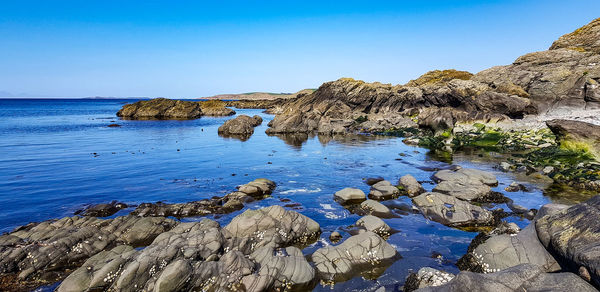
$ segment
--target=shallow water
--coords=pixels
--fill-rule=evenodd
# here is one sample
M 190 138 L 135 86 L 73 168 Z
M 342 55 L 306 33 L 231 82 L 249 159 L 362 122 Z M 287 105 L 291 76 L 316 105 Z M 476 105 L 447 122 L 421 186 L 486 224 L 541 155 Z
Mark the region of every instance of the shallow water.
M 114 115 L 127 100 L 0 100 L 0 207 L 0 232 L 7 232 L 16 227 L 27 223 L 72 215 L 87 204 L 102 203 L 118 200 L 130 204 L 145 202 L 186 202 L 225 194 L 234 190 L 236 186 L 260 177 L 270 178 L 279 185 L 271 198 L 249 204 L 245 208 L 258 208 L 269 205 L 298 203 L 302 205 L 297 211 L 317 221 L 323 231 L 321 240 L 304 250 L 309 253 L 329 243 L 329 233 L 352 224 L 359 218 L 333 201 L 333 193 L 345 187 L 357 187 L 368 193 L 369 188 L 362 179 L 379 175 L 394 183 L 405 174 L 414 175 L 429 190 L 434 187 L 429 181 L 434 169 L 449 165 L 429 158 L 426 149 L 404 145 L 400 138 L 359 136 L 337 137 L 268 136 L 264 133 L 272 117 L 259 110 L 236 109 L 238 114 L 261 115 L 265 121 L 248 141 L 218 137 L 217 128 L 230 117 L 218 118 L 205 117 L 189 121 L 142 121 L 120 120 Z M 376 279 L 358 276 L 348 281 L 334 285 L 337 290 L 371 290 L 382 285 L 392 288 L 402 284 L 409 271 L 425 266 L 456 272 L 455 261 L 462 256 L 476 233 L 457 230 L 426 220 L 420 213 L 385 220 L 391 227 L 401 231 L 388 240 L 403 256 Z M 502 189 L 515 180 L 526 180 L 493 170 L 493 163 L 468 156 L 455 158 L 454 164 L 493 171 L 501 183 L 495 190 L 503 192 L 517 203 L 529 208 L 537 208 L 551 200 L 541 192 L 542 183 L 522 181 L 532 189 L 527 192 L 506 193 Z M 224 226 L 242 210 L 216 219 Z M 529 221 L 516 217 L 506 218 L 524 228 Z M 402 197 L 395 201 L 410 204 L 410 199 Z M 106 125 L 117 122 L 122 128 L 110 128 Z M 433 252 L 442 254 L 442 259 L 431 258 Z M 329 287 L 316 286 L 316 290 L 330 290 Z M 117 215 L 126 214 L 129 210 L 123 210 Z

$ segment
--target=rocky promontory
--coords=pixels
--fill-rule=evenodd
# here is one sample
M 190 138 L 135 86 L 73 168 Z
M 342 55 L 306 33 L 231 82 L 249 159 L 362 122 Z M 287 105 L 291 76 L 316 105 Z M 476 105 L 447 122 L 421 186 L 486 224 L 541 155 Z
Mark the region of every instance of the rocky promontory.
M 225 103 L 217 100 L 211 101 L 202 101 L 198 102 L 194 101 L 174 100 L 163 98 L 157 98 L 155 99 L 138 101 L 134 103 L 125 105 L 117 112 L 117 116 L 128 119 L 196 119 L 202 116 L 227 116 L 235 114 L 235 111 L 227 108 Z

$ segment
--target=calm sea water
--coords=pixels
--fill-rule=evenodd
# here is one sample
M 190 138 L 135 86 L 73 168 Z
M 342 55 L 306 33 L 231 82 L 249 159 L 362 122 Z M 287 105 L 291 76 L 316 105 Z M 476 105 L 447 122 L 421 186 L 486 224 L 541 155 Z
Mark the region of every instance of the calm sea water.
M 218 118 L 205 117 L 189 121 L 141 121 L 119 120 L 115 115 L 122 105 L 132 100 L 0 100 L 0 232 L 6 232 L 26 223 L 68 216 L 89 204 L 110 202 L 116 200 L 131 204 L 146 202 L 186 202 L 225 194 L 234 190 L 235 186 L 263 176 L 279 184 L 272 197 L 250 204 L 245 208 L 256 208 L 276 204 L 285 205 L 283 198 L 302 205 L 299 212 L 319 222 L 323 231 L 322 240 L 305 249 L 307 253 L 327 244 L 329 232 L 353 224 L 358 218 L 333 201 L 333 193 L 345 187 L 357 187 L 369 192 L 363 178 L 381 176 L 395 183 L 402 175 L 411 174 L 421 181 L 429 181 L 434 169 L 448 164 L 430 159 L 426 149 L 404 145 L 400 138 L 356 136 L 331 138 L 321 137 L 283 137 L 269 136 L 264 133 L 272 117 L 259 110 L 236 109 L 238 114 L 261 115 L 265 121 L 248 141 L 218 137 L 217 128 L 230 117 Z M 382 285 L 391 287 L 401 285 L 410 270 L 425 266 L 457 272 L 454 262 L 466 252 L 467 246 L 476 234 L 447 227 L 424 219 L 420 213 L 384 220 L 400 232 L 391 236 L 389 242 L 394 245 L 403 257 L 376 279 L 355 278 L 335 285 L 336 289 L 368 289 Z M 531 191 L 505 194 L 525 207 L 536 208 L 549 201 L 535 185 L 530 185 Z M 494 171 L 491 164 L 474 162 L 464 158 L 454 163 L 495 172 L 501 183 L 495 190 L 500 191 L 514 180 L 510 175 Z M 224 226 L 240 211 L 216 219 Z M 529 222 L 519 218 L 507 218 L 523 227 Z M 442 254 L 443 260 L 431 258 L 433 252 Z M 119 123 L 121 128 L 107 128 L 110 123 Z M 395 202 L 411 204 L 409 199 L 401 198 Z M 425 182 L 426 190 L 434 186 Z M 124 210 L 116 215 L 126 214 L 129 210 Z

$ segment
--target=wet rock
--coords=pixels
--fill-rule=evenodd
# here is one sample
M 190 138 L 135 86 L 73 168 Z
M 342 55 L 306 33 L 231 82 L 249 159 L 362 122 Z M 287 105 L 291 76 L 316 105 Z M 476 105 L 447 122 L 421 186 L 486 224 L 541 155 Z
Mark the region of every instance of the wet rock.
M 393 217 L 393 215 L 389 209 L 389 208 L 382 204 L 377 201 L 371 200 L 365 200 L 367 201 L 363 201 L 360 205 L 360 209 L 362 210 L 362 213 L 373 215 L 378 217 L 382 217 L 386 218 Z
M 423 214 L 427 218 L 445 225 L 452 226 L 481 226 L 493 224 L 495 220 L 493 214 L 489 211 L 477 206 L 448 195 L 432 192 L 427 192 L 413 198 L 413 202 Z
M 495 272 L 509 268 L 523 263 L 534 264 L 540 266 L 544 272 L 555 272 L 560 270 L 560 267 L 556 260 L 546 250 L 539 240 L 536 233 L 534 224 L 531 224 L 524 229 L 516 234 L 511 233 L 505 234 L 493 235 L 488 239 L 466 255 L 460 259 L 462 268 L 471 271 L 487 273 Z
M 525 186 L 516 182 L 512 182 L 510 185 L 505 188 L 505 191 L 510 192 L 526 191 L 527 189 Z
M 398 186 L 402 188 L 406 193 L 409 197 L 413 197 L 425 192 L 424 188 L 422 186 L 413 176 L 409 175 L 403 175 L 398 182 Z
M 90 283 L 83 290 L 99 289 L 106 290 L 131 291 L 138 287 L 149 287 L 155 282 L 171 263 L 177 260 L 197 260 L 201 261 L 211 258 L 217 258 L 218 254 L 225 246 L 226 240 L 217 222 L 207 219 L 198 222 L 182 223 L 171 230 L 161 234 L 145 249 L 133 252 L 129 249 L 122 248 L 123 252 L 118 252 L 117 248 L 109 252 L 108 257 L 103 259 L 99 256 L 91 258 L 78 270 L 65 279 L 58 291 L 76 291 L 75 287 L 81 287 L 83 283 Z M 167 287 L 180 287 L 184 283 L 168 283 L 162 282 L 163 290 Z M 186 268 L 181 264 L 179 268 Z
M 371 177 L 373 178 L 369 178 L 365 179 L 365 183 L 370 186 L 371 186 L 379 182 L 384 180 L 384 178 L 382 177 Z
M 335 243 L 342 239 L 342 235 L 337 231 L 335 231 L 330 234 L 329 238 L 331 242 Z
M 344 188 L 334 194 L 334 199 L 343 204 L 347 204 L 359 202 L 366 200 L 366 196 L 362 190 L 354 188 Z
M 410 273 L 405 282 L 403 292 L 411 292 L 421 288 L 430 287 L 434 287 L 439 286 L 445 284 L 451 280 L 456 276 L 452 274 L 429 267 L 424 267 L 419 269 L 417 273 Z
M 510 171 L 512 165 L 506 162 L 502 162 L 498 165 L 498 169 L 499 169 L 504 172 L 506 172 Z
M 449 195 L 450 195 L 459 199 L 467 201 L 474 201 L 481 200 L 486 197 L 489 196 L 491 192 L 491 188 L 487 185 L 479 183 L 459 181 L 441 181 L 432 191 Z
M 372 185 L 371 190 L 368 196 L 370 199 L 379 200 L 386 200 L 394 198 L 398 196 L 400 192 L 398 188 L 392 185 L 389 181 L 383 180 Z
M 375 233 L 385 238 L 389 236 L 392 230 L 383 220 L 377 217 L 370 215 L 366 215 L 358 220 L 354 225 L 357 226 L 363 227 L 367 230 Z
M 322 279 L 334 281 L 342 281 L 349 278 L 363 270 L 371 269 L 376 266 L 384 265 L 388 262 L 393 262 L 398 256 L 396 250 L 382 238 L 375 233 L 367 231 L 358 235 L 353 236 L 347 239 L 342 243 L 336 246 L 329 246 L 321 248 L 315 251 L 312 256 L 312 260 L 315 264 L 316 268 Z
M 457 182 L 465 184 L 484 184 L 490 186 L 495 186 L 499 183 L 496 178 L 493 174 L 483 171 L 475 169 L 462 168 L 457 170 L 441 170 L 435 173 L 432 177 L 436 182 L 451 181 Z
M 597 251 L 600 246 L 600 223 L 600 196 L 596 196 L 586 201 L 553 214 L 547 215 L 538 219 L 535 224 L 538 236 L 543 245 L 567 268 L 576 271 L 582 266 L 589 270 L 592 281 L 595 285 L 600 286 L 600 255 Z
M 121 127 L 121 125 L 117 124 L 110 124 L 106 127 L 116 128 L 117 127 Z
M 240 115 L 235 118 L 227 121 L 222 125 L 218 129 L 219 135 L 231 136 L 235 135 L 246 136 L 251 136 L 254 132 L 254 128 L 262 123 L 262 119 L 260 116 L 256 115 L 252 117 L 245 115 Z
M 506 291 L 596 291 L 596 289 L 576 275 L 572 273 L 545 273 L 543 269 L 538 266 L 529 264 L 521 264 L 496 273 L 484 274 L 464 271 L 459 273 L 455 278 L 443 285 L 435 287 L 428 287 L 418 290 L 423 292 L 430 291 L 487 291 L 491 292 Z
M 233 219 L 225 228 L 238 243 L 240 250 L 246 250 L 253 251 L 262 246 L 270 246 L 283 247 L 295 244 L 306 244 L 314 240 L 320 233 L 320 227 L 318 223 L 311 219 L 294 211 L 286 210 L 282 207 L 276 205 L 256 210 L 247 210 Z
M 83 210 L 76 212 L 76 215 L 88 216 L 97 217 L 105 217 L 110 216 L 116 213 L 120 210 L 128 207 L 127 204 L 115 201 L 108 204 L 99 204 L 93 205 Z
M 270 195 L 276 187 L 275 183 L 269 180 L 260 178 L 246 184 L 239 186 L 237 191 L 228 194 L 222 197 L 218 197 L 185 203 L 166 204 L 161 202 L 153 203 L 144 203 L 139 205 L 131 214 L 139 216 L 171 216 L 179 218 L 194 216 L 205 216 L 211 214 L 225 214 L 242 209 L 245 203 L 262 199 Z
M 147 218 L 141 218 L 133 216 L 124 216 L 105 220 L 92 217 L 69 217 L 32 224 L 22 227 L 11 233 L 0 236 L 0 277 L 7 278 L 11 275 L 15 275 L 12 282 L 1 282 L 6 287 L 0 287 L 0 290 L 11 289 L 18 287 L 27 287 L 32 288 L 47 283 L 52 283 L 64 277 L 67 270 L 78 267 L 86 260 L 101 251 L 108 250 L 117 245 L 122 244 L 134 246 L 143 246 L 148 244 L 160 234 L 169 230 L 177 224 L 174 220 L 159 217 Z

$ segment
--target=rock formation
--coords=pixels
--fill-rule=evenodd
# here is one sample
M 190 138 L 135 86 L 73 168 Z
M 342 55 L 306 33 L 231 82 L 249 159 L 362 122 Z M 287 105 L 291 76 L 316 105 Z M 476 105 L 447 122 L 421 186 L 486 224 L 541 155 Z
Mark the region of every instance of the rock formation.
M 221 101 L 203 101 L 199 102 L 179 100 L 174 100 L 163 98 L 157 98 L 155 99 L 139 101 L 134 103 L 125 105 L 117 112 L 117 116 L 128 119 L 178 119 L 182 120 L 189 119 L 195 119 L 204 115 L 209 116 L 226 116 L 235 114 L 235 111 L 225 107 L 225 103 Z
M 528 54 L 520 57 L 512 64 L 490 68 L 474 75 L 464 71 L 449 70 L 429 72 L 405 85 L 395 85 L 365 82 L 347 78 L 325 83 L 312 93 L 288 102 L 272 122 L 267 133 L 344 133 L 350 131 L 381 131 L 380 123 L 386 125 L 382 128 L 391 129 L 411 128 L 417 126 L 438 130 L 452 127 L 457 121 L 517 119 L 529 114 L 544 114 L 557 111 L 579 109 L 600 109 L 600 56 L 598 40 L 600 36 L 600 20 L 598 19 L 574 32 L 562 37 L 553 44 L 550 50 Z
M 222 125 L 218 129 L 218 134 L 227 137 L 238 137 L 243 140 L 249 138 L 254 132 L 254 128 L 262 123 L 262 119 L 260 116 L 256 115 L 252 117 L 245 115 L 240 115 L 235 118 L 227 121 Z

